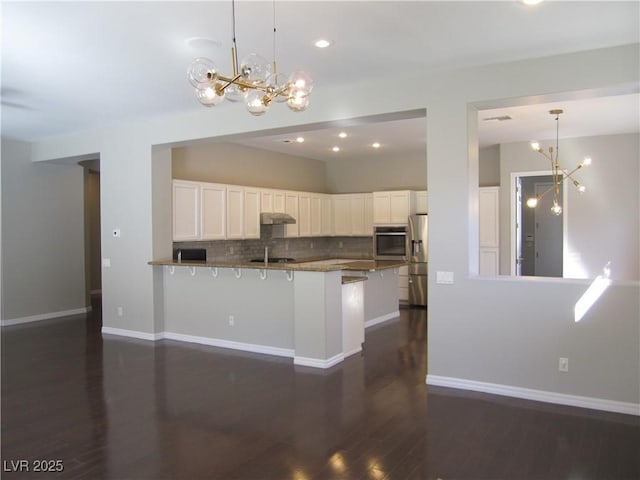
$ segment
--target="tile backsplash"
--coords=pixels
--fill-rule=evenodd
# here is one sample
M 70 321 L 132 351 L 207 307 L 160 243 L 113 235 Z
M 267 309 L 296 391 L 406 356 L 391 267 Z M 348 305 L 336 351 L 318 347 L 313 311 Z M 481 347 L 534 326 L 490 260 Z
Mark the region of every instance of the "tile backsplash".
M 226 240 L 187 242 L 173 242 L 173 248 L 206 248 L 208 261 L 226 261 L 247 260 L 264 257 L 265 246 L 269 248 L 269 257 L 288 257 L 300 260 L 322 257 L 361 258 L 372 258 L 373 254 L 372 237 L 311 237 L 307 238 L 264 238 L 252 240 Z

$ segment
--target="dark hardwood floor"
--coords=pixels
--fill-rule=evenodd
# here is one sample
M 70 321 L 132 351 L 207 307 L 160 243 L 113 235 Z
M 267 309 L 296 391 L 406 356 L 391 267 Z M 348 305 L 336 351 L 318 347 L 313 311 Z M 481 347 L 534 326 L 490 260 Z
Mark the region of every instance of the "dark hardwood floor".
M 167 341 L 153 343 L 113 337 L 101 338 L 99 313 L 2 329 L 2 478 L 139 479 L 400 479 L 640 479 L 640 419 L 634 417 L 426 386 L 426 311 L 402 309 L 401 318 L 367 330 L 365 351 L 326 371 L 294 367 L 291 360 Z M 34 473 L 35 466 L 56 469 L 64 467 L 62 472 Z

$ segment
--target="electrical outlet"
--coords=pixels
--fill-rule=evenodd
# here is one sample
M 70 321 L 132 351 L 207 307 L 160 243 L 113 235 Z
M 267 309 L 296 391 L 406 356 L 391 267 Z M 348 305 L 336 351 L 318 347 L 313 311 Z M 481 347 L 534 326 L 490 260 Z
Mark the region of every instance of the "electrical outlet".
M 561 372 L 568 372 L 568 367 L 569 369 L 568 362 L 568 358 L 564 357 L 560 357 L 558 363 L 558 370 Z
M 229 315 L 228 322 L 229 326 L 234 326 L 235 322 L 235 320 L 234 315 Z
M 341 241 L 339 241 L 338 246 L 341 250 L 343 247 L 343 242 Z
M 233 246 L 229 246 L 229 255 L 233 255 L 234 251 L 234 250 Z
M 117 309 L 117 316 L 119 317 L 123 317 L 123 308 L 122 306 L 118 306 Z

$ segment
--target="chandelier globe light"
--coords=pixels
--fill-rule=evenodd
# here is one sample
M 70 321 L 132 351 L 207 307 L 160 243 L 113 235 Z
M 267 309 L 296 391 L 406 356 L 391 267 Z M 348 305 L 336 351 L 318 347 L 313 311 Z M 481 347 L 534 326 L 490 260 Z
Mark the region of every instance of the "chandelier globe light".
M 256 53 L 250 53 L 239 62 L 235 26 L 235 0 L 232 0 L 232 16 L 233 36 L 231 52 L 232 60 L 232 74 L 228 76 L 222 74 L 213 61 L 205 57 L 195 58 L 189 65 L 187 71 L 188 80 L 194 88 L 196 98 L 203 106 L 212 107 L 220 104 L 226 99 L 232 102 L 243 101 L 249 113 L 255 116 L 260 116 L 267 112 L 273 102 L 286 104 L 293 112 L 301 112 L 308 108 L 310 95 L 313 88 L 313 79 L 303 71 L 295 71 L 289 77 L 277 71 L 275 57 L 276 41 L 275 12 L 275 0 L 273 2 L 273 62 L 269 62 Z
M 582 195 L 586 190 L 586 187 L 578 182 L 573 176 L 575 172 L 584 167 L 590 165 L 592 161 L 590 157 L 585 157 L 573 170 L 568 171 L 561 166 L 559 162 L 559 116 L 563 113 L 563 109 L 554 109 L 549 111 L 550 114 L 555 116 L 556 124 L 556 144 L 555 151 L 553 146 L 548 146 L 548 153 L 542 148 L 538 142 L 534 141 L 530 143 L 532 149 L 541 154 L 550 161 L 552 176 L 552 185 L 541 194 L 527 199 L 526 204 L 529 208 L 535 208 L 538 204 L 540 199 L 549 192 L 553 192 L 553 202 L 551 208 L 551 213 L 557 216 L 561 215 L 563 211 L 562 207 L 559 201 L 560 187 L 568 178 Z

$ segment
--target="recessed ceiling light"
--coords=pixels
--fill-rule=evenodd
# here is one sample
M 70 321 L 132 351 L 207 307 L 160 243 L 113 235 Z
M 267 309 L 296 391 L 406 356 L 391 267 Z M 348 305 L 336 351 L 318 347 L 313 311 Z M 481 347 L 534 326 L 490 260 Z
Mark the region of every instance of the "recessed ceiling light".
M 320 49 L 326 48 L 332 45 L 333 43 L 332 41 L 324 39 L 319 39 L 315 41 L 314 44 L 317 48 L 322 48 Z
M 332 149 L 333 152 L 339 152 L 340 150 L 341 149 L 337 146 L 334 146 Z
M 296 140 L 297 143 L 302 143 L 306 140 L 302 137 L 297 137 Z
M 347 133 L 345 132 L 341 132 L 337 135 L 341 138 L 345 138 L 347 137 Z
M 528 5 L 536 5 L 542 2 L 544 0 L 521 0 L 523 4 Z
M 381 144 L 377 142 L 374 142 L 372 145 L 372 147 L 378 149 L 376 148 L 380 148 Z

